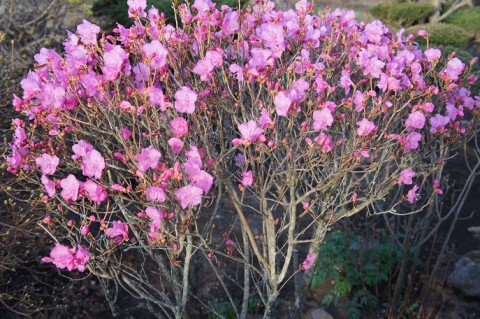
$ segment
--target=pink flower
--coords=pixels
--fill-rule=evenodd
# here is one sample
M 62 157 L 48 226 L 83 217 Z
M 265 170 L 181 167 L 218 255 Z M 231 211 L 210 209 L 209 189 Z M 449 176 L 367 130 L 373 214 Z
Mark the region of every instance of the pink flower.
M 181 188 L 176 192 L 176 196 L 180 203 L 183 209 L 185 209 L 190 205 L 194 206 L 197 205 L 201 204 L 202 200 L 202 198 L 203 190 L 199 187 L 191 185 L 188 185 Z
M 465 67 L 461 60 L 457 58 L 452 58 L 447 64 L 445 71 L 444 71 L 448 78 L 452 80 L 458 80 L 459 76 L 463 71 Z
M 164 209 L 160 211 L 154 207 L 147 207 L 145 211 L 145 212 L 149 218 L 150 217 L 152 220 L 150 224 L 150 231 L 149 235 L 151 238 L 155 238 L 158 236 L 155 234 L 156 230 L 161 230 L 162 228 L 162 220 L 164 219 L 166 212 Z
M 174 135 L 175 135 L 179 137 L 186 135 L 188 132 L 188 128 L 189 126 L 187 121 L 182 117 L 178 117 L 171 121 L 170 122 L 170 126 Z
M 97 179 L 99 179 L 100 178 L 104 168 L 106 167 L 105 161 L 101 154 L 97 151 L 96 150 L 92 150 L 86 154 L 83 159 L 82 168 L 82 172 L 84 176 L 93 177 Z
M 89 226 L 85 225 L 84 224 L 81 228 L 81 233 L 83 236 L 87 236 L 90 232 Z
M 146 91 L 148 95 L 150 104 L 157 106 L 160 106 L 160 110 L 162 111 L 166 111 L 171 104 L 170 103 L 165 101 L 165 98 L 162 89 L 158 88 L 154 86 L 151 86 L 146 89 Z
M 68 202 L 72 201 L 76 201 L 78 197 L 78 193 L 80 184 L 78 180 L 76 179 L 74 175 L 70 174 L 67 178 L 63 179 L 60 181 L 60 185 L 62 188 L 61 195 L 64 200 Z
M 406 126 L 406 130 L 409 131 L 415 128 L 420 129 L 424 128 L 425 121 L 426 119 L 423 113 L 419 111 L 414 111 L 416 112 L 411 113 L 406 121 L 405 126 Z
M 189 179 L 192 181 L 192 185 L 196 186 L 200 188 L 201 188 L 205 195 L 206 194 L 207 194 L 211 188 L 213 184 L 213 177 L 207 172 L 203 170 L 199 170 L 189 175 Z
M 128 240 L 128 225 L 123 223 L 122 221 L 113 221 L 112 223 L 112 227 L 108 228 L 105 233 L 106 233 L 107 237 L 111 238 L 115 241 L 113 242 L 118 243 L 124 240 Z
M 419 145 L 419 141 L 422 139 L 422 135 L 421 134 L 416 132 L 412 132 L 405 138 L 404 145 L 405 149 L 410 150 L 408 151 L 412 150 L 417 149 Z
M 400 176 L 397 182 L 399 184 L 403 183 L 407 185 L 411 185 L 413 183 L 412 178 L 417 175 L 416 174 L 413 170 L 409 168 L 410 169 L 405 169 L 400 172 Z
M 213 2 L 210 0 L 195 0 L 192 6 L 194 8 L 202 15 L 204 14 L 214 6 Z
M 103 77 L 105 81 L 114 81 L 119 75 L 122 70 L 124 64 L 129 66 L 128 61 L 128 56 L 124 49 L 119 45 L 111 45 L 103 55 L 103 59 L 106 66 L 102 67 Z
M 211 73 L 214 69 L 214 67 L 220 67 L 223 63 L 223 58 L 221 54 L 216 51 L 211 50 L 206 53 L 205 58 L 199 60 L 193 69 L 193 72 L 199 75 L 202 81 L 205 81 L 209 79 L 211 75 Z
M 83 272 L 84 272 L 86 268 L 86 264 L 87 264 L 90 258 L 90 254 L 89 251 L 82 246 L 81 245 L 77 245 L 75 254 L 74 255 L 74 261 L 75 267 L 78 271 Z
M 258 126 L 257 122 L 253 120 L 251 120 L 246 123 L 241 124 L 238 126 L 241 136 L 244 141 L 252 142 L 256 142 L 260 137 L 263 132 L 262 128 Z
M 261 128 L 264 129 L 269 125 L 273 123 L 270 117 L 268 110 L 264 108 L 262 108 L 261 113 L 261 115 L 258 121 L 258 124 L 260 124 Z
M 56 169 L 59 164 L 59 159 L 58 157 L 54 155 L 52 156 L 44 153 L 44 154 L 36 159 L 36 164 L 40 166 L 40 170 L 43 175 L 51 175 L 55 173 Z
M 419 31 L 418 29 L 417 35 L 421 37 L 425 37 L 430 35 L 429 34 L 426 30 L 420 29 Z
M 243 68 L 240 66 L 236 64 L 232 64 L 229 66 L 229 70 L 231 74 L 235 74 L 238 81 L 243 81 L 244 79 Z
M 69 247 L 56 243 L 54 247 L 50 252 L 50 257 L 43 257 L 41 262 L 51 262 L 59 269 L 63 269 L 67 268 L 68 271 L 72 271 L 75 267 L 74 257 L 72 251 Z
M 313 112 L 313 117 L 314 121 L 311 128 L 317 131 L 322 131 L 328 129 L 326 128 L 330 126 L 333 124 L 334 120 L 330 110 L 328 108 L 324 108 L 321 110 L 317 110 Z
M 167 200 L 167 195 L 163 189 L 159 187 L 149 187 L 145 192 L 146 195 L 148 200 L 151 201 L 161 203 L 165 202 L 166 198 Z
M 83 20 L 83 23 L 77 26 L 77 33 L 84 44 L 95 45 L 97 44 L 97 36 L 100 31 L 100 27 L 94 24 L 93 24 L 86 20 Z
M 14 135 L 14 143 L 13 143 L 15 146 L 22 147 L 23 143 L 27 138 L 24 128 L 20 127 L 16 127 Z
M 247 171 L 242 173 L 242 185 L 246 187 L 251 186 L 252 186 L 253 182 L 253 172 L 251 171 Z
M 181 139 L 177 138 L 170 138 L 168 141 L 168 143 L 172 149 L 173 154 L 177 155 L 182 151 L 183 147 L 183 142 Z
M 333 142 L 330 136 L 324 133 L 320 133 L 314 140 L 317 144 L 317 145 L 321 146 L 323 152 L 326 153 L 331 152 L 329 151 L 333 150 L 334 146 Z
M 124 192 L 128 190 L 123 186 L 120 184 L 114 184 L 110 186 L 112 187 L 111 188 L 116 191 L 120 191 Z
M 38 98 L 40 102 L 45 109 L 60 109 L 60 110 L 64 108 L 65 100 L 65 89 L 62 87 L 51 83 L 47 83 L 42 87 Z
M 162 44 L 157 40 L 153 40 L 151 43 L 147 43 L 142 46 L 142 50 L 145 55 L 150 61 L 150 65 L 152 68 L 157 70 L 160 69 L 166 65 L 166 59 L 168 52 Z
M 380 20 L 376 20 L 371 23 L 367 24 L 365 28 L 365 33 L 369 41 L 376 44 L 380 43 L 382 39 L 382 37 L 384 33 L 384 27 Z
M 182 88 L 175 93 L 175 103 L 174 105 L 176 110 L 181 113 L 185 113 L 190 114 L 194 113 L 195 109 L 195 103 L 197 100 L 197 93 L 189 88 L 190 87 L 183 86 Z
M 272 51 L 267 49 L 256 48 L 252 48 L 250 52 L 251 56 L 251 58 L 248 62 L 248 66 L 253 70 L 253 69 L 258 70 L 263 70 L 268 66 L 273 66 L 274 60 L 271 56 L 272 56 Z M 240 70 L 242 70 L 241 67 Z
M 318 254 L 311 253 L 309 254 L 308 254 L 306 258 L 301 267 L 302 270 L 306 270 L 310 268 L 314 263 L 316 259 L 317 255 Z
M 123 110 L 128 112 L 132 110 L 133 109 L 134 109 L 130 102 L 126 101 L 122 101 L 119 105 L 119 107 Z
M 42 175 L 41 178 L 41 182 L 44 186 L 47 193 L 50 198 L 52 198 L 54 197 L 56 192 L 55 187 L 56 189 L 56 183 L 50 180 L 46 175 Z
M 143 149 L 141 154 L 134 157 L 138 164 L 138 170 L 142 173 L 146 172 L 149 168 L 155 168 L 158 164 L 162 154 L 151 145 L 147 148 Z
M 358 125 L 357 131 L 357 135 L 360 136 L 367 136 L 374 132 L 374 131 L 376 128 L 374 122 L 370 121 L 365 118 L 358 122 L 357 123 L 357 127 Z
M 237 11 L 236 10 L 232 10 L 225 14 L 222 25 L 222 32 L 223 32 L 230 35 L 235 33 L 236 29 L 237 31 L 239 27 L 238 19 L 239 21 L 239 16 Z
M 441 55 L 441 51 L 438 49 L 432 48 L 430 48 L 426 50 L 425 49 L 424 54 L 428 62 L 432 63 L 436 62 L 440 59 Z
M 350 75 L 346 70 L 342 70 L 341 75 L 339 86 L 345 89 L 345 94 L 348 94 L 350 90 L 350 86 L 351 86 L 354 84 L 351 79 L 350 76 Z
M 285 50 L 284 30 L 282 25 L 270 22 L 261 25 L 259 29 L 258 29 L 262 40 L 264 44 L 274 52 L 274 57 L 280 57 L 282 52 Z
M 435 179 L 433 183 L 434 191 L 436 193 L 440 195 L 443 195 L 443 191 L 444 190 L 440 189 L 440 181 Z
M 87 197 L 91 200 L 95 202 L 99 205 L 105 200 L 108 198 L 108 194 L 103 186 L 97 183 L 92 180 L 88 179 L 87 181 L 83 183 L 83 189 L 85 190 Z
M 420 197 L 416 192 L 419 188 L 419 186 L 418 185 L 414 185 L 414 187 L 408 191 L 407 196 L 408 201 L 412 204 L 420 198 Z
M 131 137 L 132 133 L 129 129 L 123 128 L 121 130 L 120 128 L 120 133 L 121 133 L 124 140 L 128 140 Z
M 433 112 L 434 108 L 435 107 L 433 103 L 429 102 L 428 102 L 423 105 L 423 109 L 424 111 L 429 113 Z
M 127 2 L 129 9 L 128 8 L 129 17 L 132 18 L 138 16 L 142 18 L 146 17 L 146 13 L 144 10 L 146 9 L 147 5 L 147 4 L 146 0 L 128 0 Z
M 286 96 L 283 92 L 278 92 L 275 97 L 274 99 L 274 103 L 276 111 L 276 113 L 280 116 L 286 116 L 289 110 L 292 103 L 291 99 Z
M 434 115 L 436 116 L 431 117 L 429 121 L 431 126 L 430 131 L 430 132 L 434 134 L 438 132 L 439 130 L 443 130 L 444 127 L 450 122 L 450 118 L 447 116 L 443 116 L 439 114 Z
M 73 151 L 75 155 L 72 155 L 71 159 L 75 160 L 81 157 L 83 157 L 89 152 L 93 150 L 93 146 L 89 143 L 83 140 L 81 140 L 77 142 L 79 143 L 73 145 L 72 148 Z

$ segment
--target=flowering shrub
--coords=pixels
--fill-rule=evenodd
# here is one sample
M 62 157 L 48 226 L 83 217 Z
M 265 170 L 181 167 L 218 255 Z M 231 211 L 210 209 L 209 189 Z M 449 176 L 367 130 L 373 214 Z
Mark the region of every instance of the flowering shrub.
M 29 120 L 16 119 L 11 153 L 6 159 L 11 173 L 38 172 L 33 178 L 45 189 L 44 200 L 50 209 L 45 225 L 59 242 L 44 260 L 61 268 L 84 270 L 114 280 L 166 316 L 182 318 L 194 293 L 188 286 L 194 260 L 205 260 L 212 269 L 239 317 L 245 317 L 250 293 L 255 289 L 265 305 L 264 317 L 272 316 L 272 308 L 285 281 L 294 274 L 305 277 L 297 292 L 307 287 L 318 249 L 331 223 L 365 210 L 374 213 L 413 213 L 422 209 L 440 190 L 433 178 L 441 169 L 452 146 L 474 131 L 480 99 L 471 97 L 467 87 L 476 81 L 470 66 L 452 56 L 445 67 L 437 65 L 442 52 L 431 48 L 424 52 L 415 47 L 413 35 L 392 34 L 379 20 L 368 24 L 355 21 L 353 12 L 336 10 L 312 16 L 312 4 L 301 0 L 292 11 L 275 11 L 272 2 L 263 1 L 238 12 L 226 6 L 218 8 L 209 0 L 196 0 L 191 7 L 182 4 L 178 11 L 183 27 L 168 26 L 155 8 L 146 9 L 145 0 L 129 0 L 129 14 L 136 22 L 128 29 L 119 24 L 115 36 L 99 36 L 99 28 L 85 20 L 65 42 L 63 55 L 44 48 L 35 56 L 36 66 L 21 83 L 23 96 L 14 98 L 13 106 Z M 218 208 L 224 189 L 239 218 L 232 233 L 240 240 L 212 241 L 213 221 L 218 211 L 205 209 L 216 198 Z M 243 305 L 237 308 L 221 271 L 223 258 L 243 266 Z M 296 261 L 297 248 L 304 246 L 301 262 Z M 125 260 L 131 254 L 138 263 Z

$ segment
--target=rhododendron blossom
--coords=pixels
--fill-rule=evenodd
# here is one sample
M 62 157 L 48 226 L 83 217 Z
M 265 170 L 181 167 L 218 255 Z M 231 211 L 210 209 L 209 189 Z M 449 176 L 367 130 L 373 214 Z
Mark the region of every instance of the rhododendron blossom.
M 142 150 L 141 154 L 137 156 L 135 156 L 135 158 L 137 162 L 139 171 L 143 173 L 147 171 L 150 168 L 155 168 L 158 164 L 162 154 L 151 145 L 150 146 Z
M 357 123 L 358 129 L 357 127 L 357 132 L 358 136 L 367 136 L 374 132 L 374 131 L 376 128 L 375 124 L 371 121 L 369 121 L 369 120 L 365 118 L 363 119 Z
M 188 87 L 187 86 L 183 86 L 182 88 L 175 93 L 175 108 L 178 112 L 183 113 L 192 114 L 195 110 L 195 103 L 197 100 L 197 93 L 196 93 Z
M 291 99 L 286 96 L 284 92 L 278 92 L 276 96 L 274 102 L 277 115 L 282 116 L 286 116 L 289 110 L 292 103 Z
M 41 179 L 41 183 L 42 183 L 49 197 L 52 198 L 55 196 L 56 190 L 56 183 L 50 180 L 46 175 L 42 175 Z
M 313 264 L 314 266 L 315 259 L 316 261 L 317 254 L 311 253 L 309 254 L 308 254 L 301 267 L 302 270 L 305 270 L 309 269 Z
M 174 135 L 180 137 L 188 133 L 188 122 L 182 117 L 178 117 L 170 121 L 170 126 Z
M 151 201 L 162 203 L 167 199 L 167 196 L 165 192 L 162 188 L 158 187 L 149 187 L 146 191 L 145 193 L 147 197 L 148 200 Z
M 99 152 L 95 150 L 91 150 L 83 157 L 82 170 L 84 176 L 93 177 L 97 179 L 99 179 L 106 165 L 103 157 Z
M 453 58 L 453 59 L 449 61 L 445 70 L 445 73 L 449 79 L 453 80 L 457 80 L 459 76 L 463 71 L 465 67 L 465 66 L 461 61 L 461 60 L 457 58 Z
M 122 241 L 128 240 L 129 236 L 128 233 L 128 229 L 129 229 L 128 225 L 124 223 L 121 221 L 113 221 L 111 227 L 107 229 L 105 233 L 107 237 L 111 238 L 117 243 L 121 242 Z
M 399 184 L 403 183 L 407 185 L 411 185 L 413 183 L 412 178 L 412 177 L 416 176 L 416 173 L 411 169 L 405 169 L 401 171 L 400 176 L 397 182 Z
M 128 8 L 129 17 L 134 17 L 137 15 L 142 18 L 146 17 L 145 8 L 146 10 L 147 4 L 146 0 L 128 0 L 127 2 L 129 9 Z
M 60 159 L 55 155 L 42 154 L 42 156 L 37 158 L 35 162 L 36 162 L 36 164 L 40 166 L 40 170 L 43 175 L 51 175 L 55 173 L 56 169 L 59 164 Z
M 253 172 L 251 171 L 247 171 L 242 173 L 242 185 L 245 186 L 252 186 L 253 182 Z
M 83 23 L 78 26 L 77 29 L 77 33 L 80 37 L 81 41 L 85 44 L 94 45 L 97 43 L 97 36 L 100 31 L 100 27 L 94 24 L 93 24 L 86 20 L 83 20 Z
M 183 209 L 185 209 L 189 206 L 191 205 L 193 206 L 201 204 L 202 200 L 202 198 L 203 190 L 199 187 L 191 185 L 188 185 L 181 188 L 176 192 L 176 196 L 180 203 Z
M 81 140 L 77 142 L 79 143 L 73 145 L 72 148 L 74 155 L 72 155 L 72 159 L 77 160 L 75 159 L 86 156 L 86 154 L 93 150 L 93 146 L 89 143 L 83 140 Z
M 60 181 L 60 185 L 62 188 L 61 195 L 64 200 L 68 202 L 77 200 L 79 191 L 80 184 L 78 180 L 77 180 L 75 176 L 70 174 L 67 178 L 63 179 Z
M 423 113 L 419 111 L 414 111 L 416 112 L 411 113 L 406 121 L 405 125 L 407 130 L 408 131 L 409 131 L 415 128 L 418 129 L 422 129 L 424 126 L 426 118 L 425 117 Z
M 177 138 L 170 138 L 168 141 L 168 143 L 172 149 L 173 154 L 178 155 L 182 151 L 183 147 L 183 142 L 181 139 Z
M 334 119 L 331 112 L 328 108 L 325 108 L 321 110 L 317 110 L 313 112 L 313 117 L 314 121 L 312 125 L 313 130 L 322 131 L 328 129 L 326 128 L 333 125 Z
M 101 185 L 97 183 L 92 180 L 89 179 L 85 182 L 84 182 L 82 186 L 85 191 L 88 198 L 95 202 L 99 205 L 104 201 L 107 199 L 108 195 L 104 187 Z
M 414 185 L 414 187 L 408 191 L 407 195 L 407 199 L 410 204 L 415 204 L 413 203 L 419 199 L 419 195 L 417 193 L 418 188 L 419 190 L 419 186 L 418 185 Z
M 422 136 L 420 133 L 416 132 L 413 132 L 406 136 L 405 140 L 404 138 L 404 143 L 405 149 L 409 150 L 409 151 L 417 149 L 419 147 L 419 143 L 422 138 Z
M 50 257 L 43 257 L 42 260 L 44 262 L 51 262 L 59 269 L 66 269 L 70 271 L 77 269 L 82 272 L 86 269 L 85 265 L 89 262 L 90 255 L 89 251 L 83 247 L 79 245 L 77 245 L 76 249 L 65 246 L 57 243 L 51 251 L 50 253 Z

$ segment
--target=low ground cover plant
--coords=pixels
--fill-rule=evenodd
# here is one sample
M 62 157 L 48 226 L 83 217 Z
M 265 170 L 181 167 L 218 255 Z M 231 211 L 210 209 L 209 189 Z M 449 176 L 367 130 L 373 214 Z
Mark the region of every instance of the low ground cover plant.
M 437 177 L 453 147 L 477 131 L 479 97 L 472 97 L 467 87 L 477 81 L 470 64 L 450 55 L 446 64 L 438 64 L 443 52 L 435 48 L 418 49 L 413 35 L 394 34 L 378 20 L 368 24 L 356 21 L 354 12 L 337 10 L 314 16 L 310 2 L 300 0 L 292 11 L 275 11 L 273 3 L 261 0 L 241 11 L 213 4 L 210 0 L 196 0 L 191 6 L 180 4 L 177 14 L 182 26 L 169 25 L 155 7 L 147 8 L 145 0 L 128 0 L 128 15 L 135 20 L 131 27 L 117 26 L 115 36 L 99 35 L 100 27 L 84 20 L 65 40 L 63 55 L 45 47 L 35 56 L 36 64 L 21 83 L 23 96 L 13 98 L 13 106 L 22 116 L 14 120 L 14 135 L 7 158 L 8 170 L 42 187 L 47 211 L 42 225 L 55 241 L 52 250 L 42 261 L 70 271 L 85 271 L 119 284 L 159 317 L 201 316 L 204 308 L 215 314 L 215 308 L 198 293 L 198 273 L 210 272 L 237 317 L 246 318 L 252 296 L 260 298 L 264 318 L 274 317 L 275 305 L 284 286 L 294 278 L 295 303 L 290 311 L 301 312 L 303 296 L 308 291 L 318 250 L 331 224 L 360 212 L 406 214 L 418 213 L 441 191 Z M 229 217 L 220 209 L 224 198 L 232 205 L 235 222 L 216 227 Z

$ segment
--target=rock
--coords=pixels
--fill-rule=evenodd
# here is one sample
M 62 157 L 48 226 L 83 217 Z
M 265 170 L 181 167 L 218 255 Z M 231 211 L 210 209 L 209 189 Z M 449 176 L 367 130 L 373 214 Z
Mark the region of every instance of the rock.
M 466 296 L 471 297 L 480 297 L 480 250 L 476 250 L 468 253 L 456 262 L 454 271 L 450 274 L 447 280 L 447 284 L 455 288 L 461 292 Z
M 335 319 L 322 307 L 321 307 L 313 310 L 310 315 L 310 319 Z
M 471 226 L 470 228 L 469 226 L 467 230 L 471 233 L 472 233 L 473 237 L 479 239 L 480 239 L 480 226 Z

